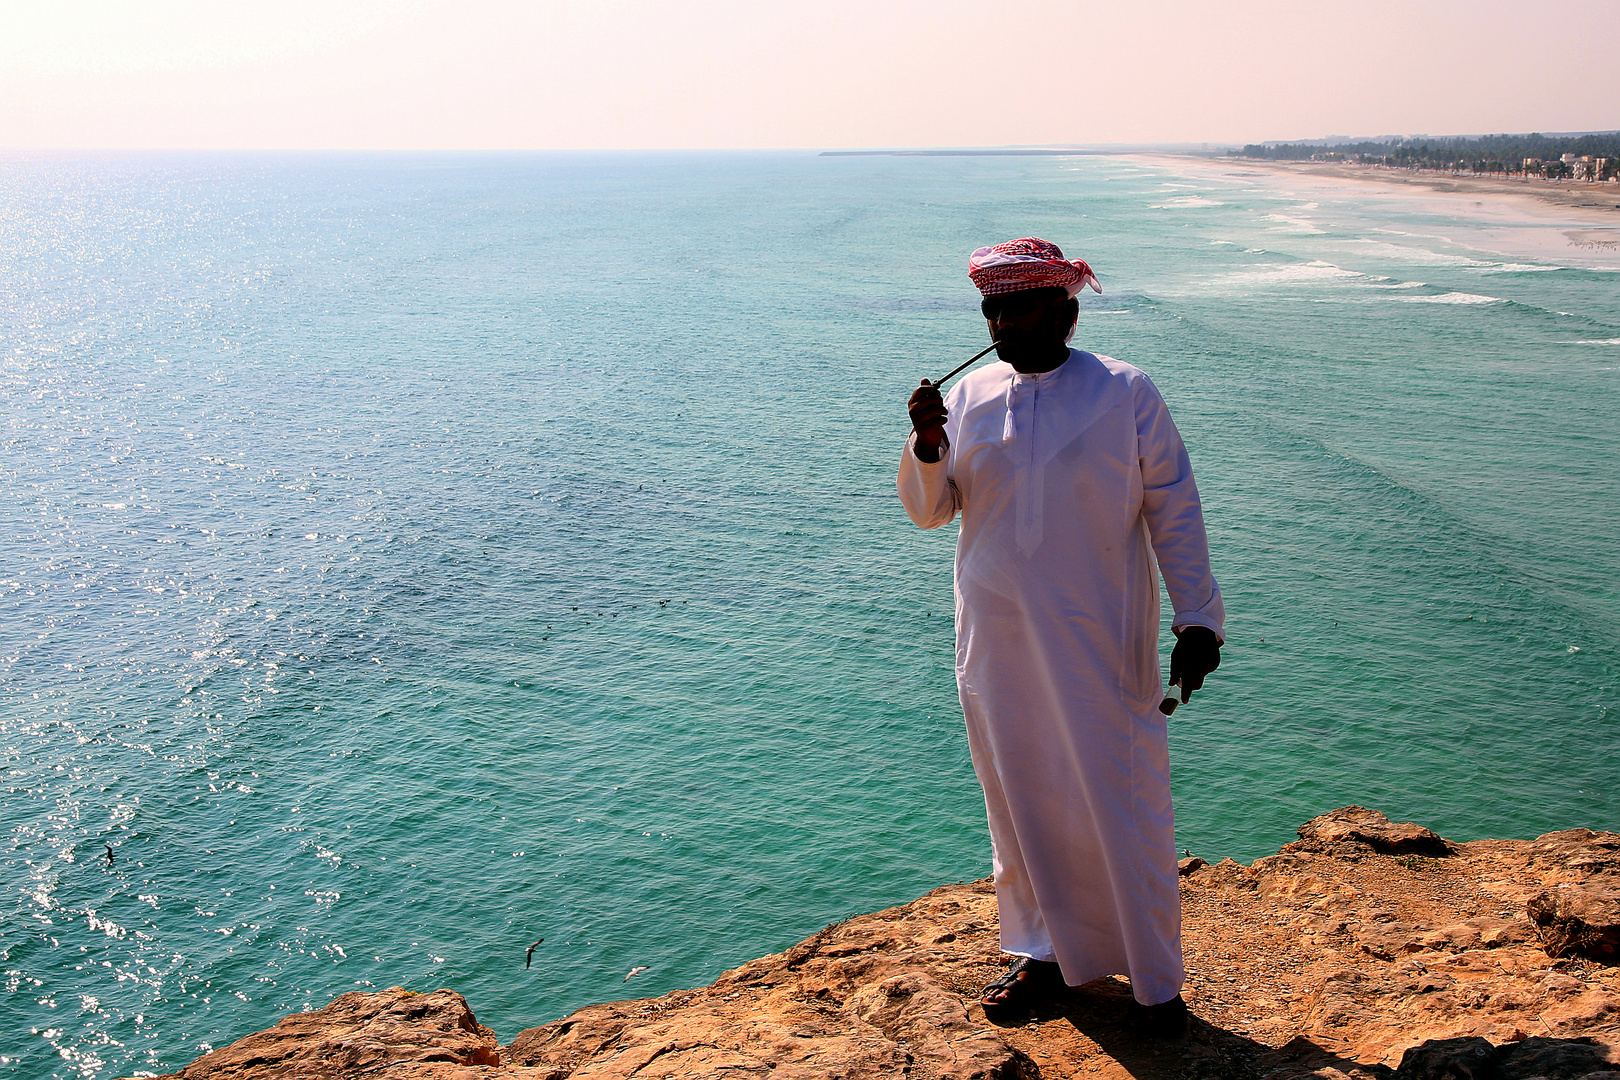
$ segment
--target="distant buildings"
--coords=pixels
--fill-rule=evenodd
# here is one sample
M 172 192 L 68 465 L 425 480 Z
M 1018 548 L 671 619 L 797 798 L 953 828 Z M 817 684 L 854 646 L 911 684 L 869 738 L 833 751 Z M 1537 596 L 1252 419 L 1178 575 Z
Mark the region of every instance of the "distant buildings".
M 1617 178 L 1616 159 L 1603 156 L 1565 154 L 1556 160 L 1548 161 L 1531 157 L 1523 158 L 1522 171 L 1525 176 L 1584 181 L 1611 181 Z
M 1566 153 L 1561 159 L 1561 163 L 1569 165 L 1573 179 L 1592 181 L 1604 178 L 1609 171 L 1609 159 L 1605 157 L 1595 157 L 1590 155 L 1578 156 Z

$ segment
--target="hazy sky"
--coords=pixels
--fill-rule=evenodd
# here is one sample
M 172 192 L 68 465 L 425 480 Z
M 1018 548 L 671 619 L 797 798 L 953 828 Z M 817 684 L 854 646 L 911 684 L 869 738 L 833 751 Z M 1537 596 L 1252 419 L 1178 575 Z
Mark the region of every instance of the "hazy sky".
M 1620 41 L 1620 0 L 1286 0 L 992 0 L 816 0 L 807 4 L 766 0 L 389 0 L 0 0 L 0 145 L 68 147 L 459 148 L 689 148 L 946 146 L 1060 143 L 1249 141 L 1344 135 L 1620 129 L 1615 44 Z

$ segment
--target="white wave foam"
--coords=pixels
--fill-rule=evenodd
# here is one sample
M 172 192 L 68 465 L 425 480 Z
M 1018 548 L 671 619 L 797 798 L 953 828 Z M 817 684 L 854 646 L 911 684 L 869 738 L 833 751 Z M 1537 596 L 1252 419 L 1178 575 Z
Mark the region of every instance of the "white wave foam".
M 1409 302 L 1443 304 L 1454 305 L 1481 305 L 1507 302 L 1501 298 L 1458 292 L 1451 292 L 1435 296 L 1402 298 Z
M 1449 241 L 1446 236 L 1439 234 L 1431 234 L 1407 231 L 1384 227 L 1374 227 L 1368 231 L 1382 234 L 1434 240 Z
M 1236 284 L 1265 285 L 1282 285 L 1294 283 L 1349 279 L 1361 279 L 1367 277 L 1363 273 L 1346 269 L 1324 261 L 1317 260 L 1309 263 L 1289 264 L 1263 264 L 1229 276 L 1226 281 Z
M 1149 205 L 1149 209 L 1170 209 L 1215 207 L 1227 205 L 1226 203 L 1197 195 L 1171 197 L 1162 203 Z
M 1275 213 L 1264 215 L 1264 220 L 1280 223 L 1288 227 L 1285 231 L 1313 234 L 1320 234 L 1324 231 L 1317 228 L 1310 222 L 1304 219 L 1284 214 Z
M 1516 263 L 1502 263 L 1502 264 L 1484 266 L 1481 272 L 1489 274 L 1506 273 L 1521 273 L 1554 271 L 1566 268 L 1558 266 Z
M 1499 265 L 1467 257 L 1436 252 L 1423 247 L 1404 245 L 1362 238 L 1350 238 L 1348 242 L 1371 254 L 1417 265 L 1436 265 L 1466 267 L 1484 267 Z
M 1570 340 L 1562 340 L 1555 343 L 1561 344 L 1598 345 L 1620 345 L 1620 338 L 1611 338 L 1609 339 L 1592 339 Z

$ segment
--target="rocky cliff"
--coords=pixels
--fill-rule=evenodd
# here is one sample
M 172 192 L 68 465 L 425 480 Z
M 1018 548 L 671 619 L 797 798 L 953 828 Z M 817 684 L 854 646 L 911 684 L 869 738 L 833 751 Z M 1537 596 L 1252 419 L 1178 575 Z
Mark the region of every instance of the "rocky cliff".
M 1253 864 L 1183 862 L 1182 892 L 1192 1034 L 1183 1044 L 1147 1044 L 1125 1023 L 1130 991 L 1122 980 L 1105 979 L 1077 989 L 1031 1015 L 991 1021 L 976 1003 L 978 989 L 1001 971 L 993 890 L 988 881 L 940 888 L 909 904 L 836 924 L 785 951 L 728 971 L 709 987 L 593 1007 L 522 1033 L 502 1048 L 454 991 L 354 993 L 201 1057 L 175 1075 L 184 1080 L 351 1080 L 608 1080 L 612 1078 L 1003 1078 L 1323 1078 L 1620 1080 L 1620 834 L 1576 829 L 1536 838 L 1453 843 L 1418 825 L 1392 823 L 1377 812 L 1351 806 L 1305 823 L 1296 842 Z

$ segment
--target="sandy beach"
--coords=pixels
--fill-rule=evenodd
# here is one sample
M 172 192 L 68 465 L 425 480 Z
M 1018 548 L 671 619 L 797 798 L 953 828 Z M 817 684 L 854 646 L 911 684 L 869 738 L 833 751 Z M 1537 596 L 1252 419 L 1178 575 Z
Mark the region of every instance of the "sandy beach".
M 1483 227 L 1455 240 L 1502 254 L 1610 270 L 1620 257 L 1620 184 L 1441 174 L 1333 163 L 1264 161 L 1242 158 L 1216 158 L 1188 155 L 1153 155 L 1153 160 L 1226 182 L 1245 180 L 1304 199 L 1371 196 L 1397 199 L 1413 207 L 1471 221 Z
M 1243 169 L 1255 168 L 1290 175 L 1382 184 L 1399 189 L 1412 189 L 1455 198 L 1527 200 L 1538 202 L 1575 216 L 1589 216 L 1595 223 L 1620 226 L 1620 183 L 1485 176 L 1468 176 L 1323 162 L 1284 162 L 1234 158 L 1222 160 Z

